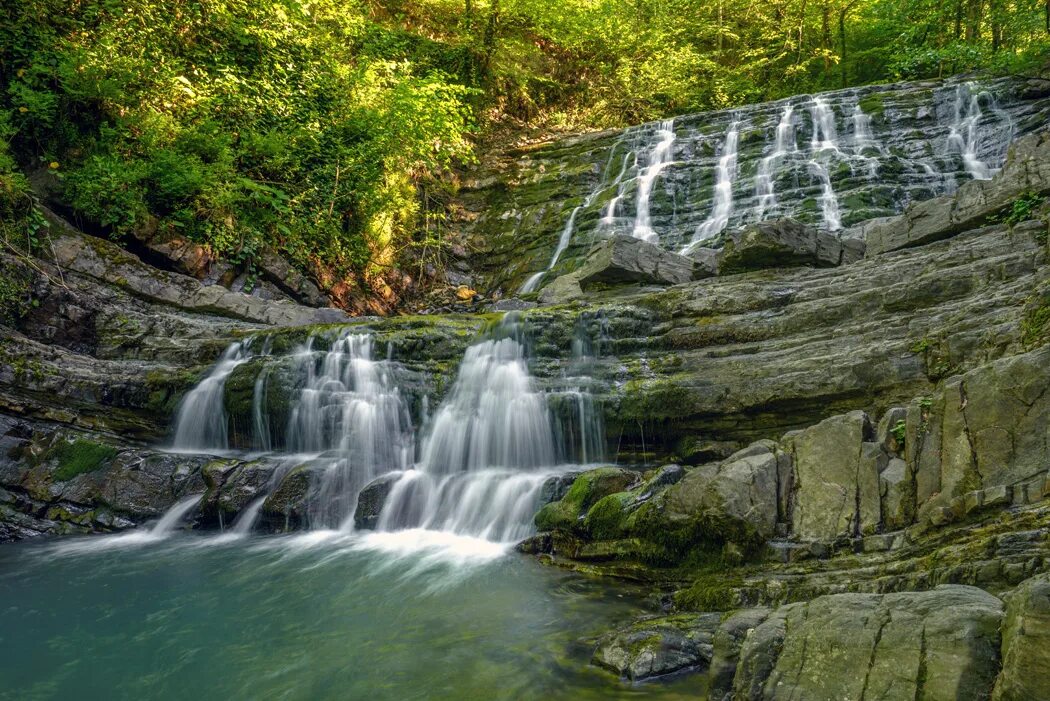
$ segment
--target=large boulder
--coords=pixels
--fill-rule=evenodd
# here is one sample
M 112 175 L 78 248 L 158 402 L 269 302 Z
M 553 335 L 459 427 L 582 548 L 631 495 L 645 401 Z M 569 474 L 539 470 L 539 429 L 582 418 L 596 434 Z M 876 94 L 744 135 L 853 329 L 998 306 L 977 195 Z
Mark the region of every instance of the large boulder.
M 1050 574 L 1043 574 L 1025 581 L 1007 596 L 1006 613 L 1002 628 L 1002 670 L 996 684 L 993 701 L 1027 701 L 1035 699 L 1050 699 Z
M 744 640 L 761 624 L 769 617 L 770 611 L 766 608 L 755 608 L 736 611 L 722 621 L 716 631 L 712 641 L 713 653 L 709 668 L 710 691 L 709 698 L 713 701 L 732 701 L 733 683 Z
M 976 587 L 944 585 L 930 591 L 893 594 L 841 594 L 819 597 L 809 602 L 784 606 L 748 633 L 740 651 L 734 683 L 734 698 L 770 701 L 801 699 L 808 701 L 839 701 L 843 699 L 926 699 L 930 701 L 967 701 L 989 697 L 999 668 L 1000 626 L 1003 614 L 1002 601 Z
M 634 682 L 678 672 L 705 668 L 711 660 L 713 649 L 712 641 L 721 618 L 719 613 L 677 615 L 640 621 L 603 637 L 599 642 L 591 662 Z
M 691 259 L 666 250 L 655 244 L 627 235 L 619 234 L 600 243 L 589 253 L 585 263 L 574 273 L 583 290 L 598 286 L 612 286 L 626 284 L 647 284 L 670 285 L 685 283 L 693 279 L 694 263 Z
M 863 250 L 858 253 L 855 246 L 844 247 L 842 241 L 833 234 L 821 231 L 790 218 L 783 218 L 760 222 L 730 236 L 724 247 L 719 263 L 719 274 L 730 274 L 768 268 L 802 266 L 829 267 L 863 258 Z
M 1050 193 L 1050 133 L 1043 131 L 1019 139 L 1011 146 L 1005 166 L 995 177 L 986 181 L 971 181 L 960 187 L 956 194 L 914 203 L 903 214 L 871 227 L 866 231 L 867 257 L 900 249 L 930 243 L 977 227 L 1007 207 L 1022 194 L 1030 192 L 1038 195 Z
M 855 411 L 847 414 L 831 417 L 790 437 L 787 442 L 794 455 L 795 494 L 793 508 L 793 529 L 796 536 L 806 540 L 832 541 L 875 530 L 881 519 L 879 469 L 889 460 L 879 453 L 882 447 L 868 439 L 874 437 L 870 422 L 865 412 Z
M 678 481 L 640 510 L 634 522 L 631 534 L 650 539 L 674 550 L 684 550 L 699 544 L 718 544 L 730 542 L 747 547 L 758 545 L 773 536 L 778 517 L 778 462 L 786 458 L 772 441 L 760 441 L 716 464 L 691 469 Z

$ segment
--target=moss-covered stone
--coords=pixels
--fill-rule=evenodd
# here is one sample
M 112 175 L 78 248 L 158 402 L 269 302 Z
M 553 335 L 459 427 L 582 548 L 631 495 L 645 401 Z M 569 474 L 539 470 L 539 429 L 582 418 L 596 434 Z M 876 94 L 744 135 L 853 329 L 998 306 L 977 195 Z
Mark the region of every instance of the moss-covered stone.
M 59 438 L 43 456 L 43 460 L 54 460 L 55 466 L 51 474 L 54 479 L 61 482 L 68 481 L 81 474 L 102 469 L 117 456 L 119 451 L 112 446 L 96 442 L 83 438 L 77 438 L 71 441 Z
M 638 481 L 638 477 L 636 473 L 618 468 L 606 467 L 588 471 L 579 476 L 562 499 L 544 506 L 535 516 L 535 523 L 541 531 L 559 530 L 574 531 L 580 526 L 579 521 L 591 507 L 604 497 L 623 491 Z

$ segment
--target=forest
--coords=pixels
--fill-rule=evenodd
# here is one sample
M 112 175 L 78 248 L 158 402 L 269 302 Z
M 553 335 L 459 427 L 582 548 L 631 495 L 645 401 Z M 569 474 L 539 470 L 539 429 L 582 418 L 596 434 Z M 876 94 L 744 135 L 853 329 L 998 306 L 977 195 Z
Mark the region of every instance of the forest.
M 330 293 L 340 288 L 398 297 L 440 279 L 447 241 L 444 231 L 461 168 L 490 150 L 556 133 L 623 126 L 689 112 L 717 109 L 833 88 L 979 72 L 985 74 L 1034 73 L 1044 67 L 1050 47 L 1050 0 L 774 0 L 626 0 L 421 0 L 417 2 L 341 0 L 21 0 L 0 8 L 0 212 L 7 251 L 34 247 L 42 222 L 34 206 L 44 196 L 85 227 L 121 242 L 146 232 L 188 238 L 252 274 L 262 252 L 276 250 Z

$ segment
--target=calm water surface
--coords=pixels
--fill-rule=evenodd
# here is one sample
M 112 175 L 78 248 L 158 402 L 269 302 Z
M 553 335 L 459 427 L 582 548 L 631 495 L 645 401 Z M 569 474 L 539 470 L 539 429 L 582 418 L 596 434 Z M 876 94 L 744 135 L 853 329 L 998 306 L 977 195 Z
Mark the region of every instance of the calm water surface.
M 608 585 L 544 566 L 493 543 L 428 531 L 407 532 L 354 536 L 332 532 L 273 537 L 179 535 L 161 540 L 145 534 L 65 539 L 0 546 L 0 699 L 388 699 L 702 699 L 704 680 L 697 676 L 630 687 L 587 664 L 597 634 L 647 611 L 646 603 Z

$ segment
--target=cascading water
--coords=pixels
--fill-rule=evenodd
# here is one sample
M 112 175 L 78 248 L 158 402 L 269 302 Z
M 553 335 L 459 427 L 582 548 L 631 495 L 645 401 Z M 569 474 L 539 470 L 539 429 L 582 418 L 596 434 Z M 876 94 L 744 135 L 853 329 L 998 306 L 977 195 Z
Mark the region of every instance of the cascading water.
M 656 133 L 660 139 L 650 153 L 647 166 L 639 176 L 637 197 L 636 214 L 632 235 L 637 238 L 652 242 L 658 242 L 659 238 L 652 226 L 650 210 L 651 195 L 656 179 L 665 168 L 672 162 L 673 150 L 673 145 L 675 138 L 674 119 L 662 121 Z
M 441 530 L 501 542 L 517 540 L 532 532 L 531 520 L 543 485 L 556 470 L 560 450 L 547 397 L 534 383 L 526 364 L 524 326 L 519 316 L 510 314 L 484 338 L 467 349 L 455 384 L 438 410 L 423 445 L 419 466 L 400 475 L 387 497 L 377 524 L 380 531 L 399 531 L 407 529 Z
M 762 220 L 766 212 L 776 205 L 773 174 L 776 167 L 785 156 L 797 150 L 795 138 L 794 107 L 788 103 L 784 108 L 776 128 L 774 147 L 772 152 L 760 161 L 755 180 L 756 220 Z
M 739 121 L 732 121 L 728 128 L 721 156 L 716 169 L 712 211 L 706 220 L 699 225 L 689 245 L 684 248 L 682 252 L 687 252 L 698 245 L 714 237 L 727 226 L 733 207 L 732 189 L 737 173 L 737 159 L 739 139 Z
M 819 198 L 824 225 L 826 229 L 833 232 L 841 229 L 841 214 L 837 196 L 832 185 L 829 166 L 835 157 L 842 153 L 838 145 L 834 111 L 825 100 L 814 96 L 810 108 L 812 123 L 811 148 L 811 159 L 808 163 L 809 170 L 817 179 L 821 187 L 821 194 Z
M 838 200 L 832 185 L 830 176 L 826 164 L 813 160 L 808 163 L 811 170 L 821 185 L 821 194 L 819 198 L 824 224 L 828 230 L 833 232 L 841 229 L 841 213 L 839 207 Z
M 615 221 L 618 206 L 624 195 L 624 189 L 627 182 L 625 178 L 628 168 L 628 164 L 633 161 L 634 167 L 637 167 L 637 153 L 629 152 L 624 154 L 622 161 L 620 170 L 613 184 L 617 187 L 617 192 L 615 196 L 609 200 L 600 222 L 600 226 L 607 227 L 612 226 Z
M 982 99 L 997 118 L 999 142 L 1007 145 L 1012 139 L 1013 125 L 1009 118 L 998 106 L 992 94 L 987 91 L 978 91 L 972 83 L 962 83 L 955 87 L 954 116 L 947 139 L 947 151 L 958 153 L 962 159 L 965 170 L 975 180 L 989 180 L 999 170 L 980 158 L 978 153 L 986 147 L 986 137 L 982 125 L 985 115 L 981 105 Z M 1004 122 L 1006 134 L 1002 135 Z
M 820 97 L 813 97 L 810 109 L 812 122 L 811 151 L 816 152 L 827 150 L 838 152 L 837 135 L 834 112 L 826 100 Z
M 416 469 L 406 472 L 392 488 L 379 520 L 379 530 L 418 528 L 447 531 L 499 541 L 515 540 L 530 532 L 529 520 L 540 488 L 555 466 L 557 453 L 552 422 L 545 395 L 535 387 L 526 364 L 522 322 L 511 313 L 486 338 L 467 349 L 452 391 L 435 414 Z
M 196 452 L 225 451 L 229 449 L 228 430 L 228 421 L 224 403 L 225 381 L 237 367 L 250 359 L 249 347 L 251 339 L 231 344 L 211 371 L 183 400 L 177 413 L 173 449 L 179 452 Z
M 359 490 L 371 480 L 387 471 L 407 469 L 414 457 L 414 434 L 408 409 L 389 373 L 388 362 L 373 360 L 373 338 L 367 334 L 345 332 L 334 341 L 329 350 L 319 354 L 312 350 L 312 340 L 296 354 L 296 360 L 306 366 L 306 382 L 290 415 L 287 432 L 289 451 L 294 454 L 322 454 L 318 461 L 323 472 L 311 499 L 311 523 L 316 526 L 337 527 L 352 518 Z

